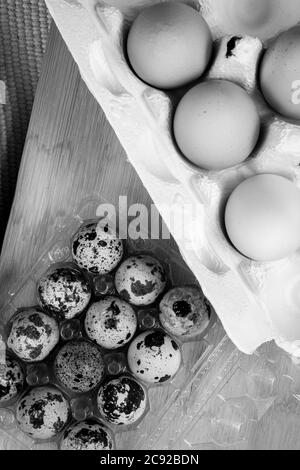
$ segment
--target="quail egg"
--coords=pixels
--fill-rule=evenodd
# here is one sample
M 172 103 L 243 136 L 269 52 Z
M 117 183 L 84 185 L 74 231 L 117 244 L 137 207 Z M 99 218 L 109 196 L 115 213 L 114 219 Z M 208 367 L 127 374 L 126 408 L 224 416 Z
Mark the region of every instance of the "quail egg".
M 118 425 L 129 425 L 135 423 L 143 414 L 146 408 L 147 400 L 144 388 L 134 379 L 128 376 L 123 376 L 111 380 L 99 388 L 97 401 L 98 407 L 103 417 L 110 423 Z
M 0 358 L 0 405 L 15 398 L 23 388 L 24 380 L 24 374 L 22 369 L 19 363 L 16 359 L 6 356 Z
M 40 361 L 46 358 L 57 344 L 59 340 L 59 326 L 53 318 L 38 310 L 33 308 L 31 309 L 20 311 L 13 320 L 10 333 L 7 342 L 7 346 L 20 358 L 25 361 L 32 362 Z
M 95 450 L 93 451 L 102 450 L 110 450 L 114 448 L 114 442 L 110 431 L 100 423 L 92 420 L 87 420 L 74 424 L 65 430 L 60 446 L 61 450 Z
M 72 251 L 73 259 L 79 267 L 93 274 L 106 274 L 112 271 L 118 264 L 122 258 L 123 254 L 123 244 L 122 240 L 118 238 L 114 230 L 107 224 L 103 224 L 100 222 L 91 222 L 82 226 L 74 236 L 72 242 Z
M 22 396 L 17 405 L 16 414 L 17 421 L 22 431 L 28 435 L 36 439 L 50 439 L 57 435 L 64 427 L 67 423 L 70 417 L 70 407 L 68 401 L 60 390 L 53 386 L 44 386 L 30 389 L 26 394 Z
M 128 362 L 131 372 L 138 378 L 149 383 L 161 383 L 166 381 L 175 375 L 179 369 L 181 362 L 181 353 L 178 345 L 174 340 L 161 330 L 151 330 L 142 333 L 133 340 L 128 349 Z
M 97 346 L 87 341 L 72 341 L 65 344 L 59 351 L 55 359 L 54 366 L 55 374 L 60 383 L 67 388 L 75 392 L 88 392 L 97 386 L 103 378 L 104 374 L 104 368 L 103 355 Z
M 160 303 L 159 307 L 160 311 L 159 318 L 162 325 L 168 332 L 177 336 L 186 337 L 191 337 L 202 333 L 208 326 L 210 319 L 211 306 L 199 288 L 192 286 L 187 286 L 183 287 L 175 287 L 166 293 Z
M 42 307 L 52 313 L 63 317 L 66 319 L 71 319 L 80 314 L 87 306 L 91 297 L 91 290 L 88 282 L 79 270 L 68 267 L 61 267 L 53 270 L 44 276 L 43 276 L 38 285 L 38 292 L 40 301 Z
M 89 338 L 104 348 L 109 349 L 113 349 L 121 347 L 130 341 L 135 333 L 137 326 L 137 320 L 136 315 L 132 307 L 125 301 L 113 296 L 109 296 L 101 300 L 92 304 L 87 312 L 85 320 L 85 329 Z
M 162 265 L 153 257 L 146 255 L 135 255 L 124 260 L 117 270 L 115 277 L 115 283 L 116 289 L 120 296 L 130 303 L 137 306 L 152 304 L 163 291 L 166 285 L 166 276 Z

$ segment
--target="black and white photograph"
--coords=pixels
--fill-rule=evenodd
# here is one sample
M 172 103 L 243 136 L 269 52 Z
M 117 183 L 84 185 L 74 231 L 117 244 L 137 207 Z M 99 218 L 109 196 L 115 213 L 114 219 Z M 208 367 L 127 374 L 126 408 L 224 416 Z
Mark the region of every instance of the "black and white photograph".
M 0 451 L 29 452 L 30 460 L 47 453 L 47 459 L 82 457 L 90 464 L 135 468 L 146 465 L 200 465 L 204 451 L 300 451 L 300 0 L 0 0 Z

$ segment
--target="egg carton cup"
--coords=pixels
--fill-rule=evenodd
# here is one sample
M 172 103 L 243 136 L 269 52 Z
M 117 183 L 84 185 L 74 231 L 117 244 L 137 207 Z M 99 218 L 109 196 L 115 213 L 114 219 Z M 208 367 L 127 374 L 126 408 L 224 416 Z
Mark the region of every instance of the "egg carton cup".
M 132 163 L 173 235 L 184 258 L 201 285 L 205 294 L 214 306 L 229 336 L 241 351 L 248 354 L 252 353 L 263 343 L 274 339 L 282 347 L 295 356 L 300 356 L 299 281 L 300 252 L 272 264 L 251 261 L 236 251 L 226 237 L 223 221 L 223 214 L 226 202 L 233 189 L 250 176 L 265 173 L 272 173 L 284 176 L 300 188 L 300 127 L 296 123 L 284 121 L 267 107 L 258 89 L 257 72 L 265 41 L 295 24 L 300 13 L 299 2 L 293 1 L 257 2 L 257 8 L 248 9 L 246 0 L 225 2 L 208 0 L 185 2 L 202 12 L 212 31 L 216 43 L 216 56 L 205 78 L 230 80 L 244 87 L 257 103 L 262 122 L 261 139 L 251 158 L 237 166 L 218 172 L 204 171 L 188 162 L 177 150 L 172 135 L 172 119 L 176 104 L 186 89 L 168 93 L 150 87 L 134 75 L 126 60 L 126 37 L 131 23 L 141 9 L 156 2 L 143 0 L 128 2 L 110 0 L 106 3 L 93 0 L 47 0 L 48 7 L 78 66 L 83 79 L 103 109 Z M 186 229 L 183 237 L 180 228 L 170 224 L 170 211 L 179 218 L 183 207 L 190 207 L 191 217 L 185 223 Z M 284 326 L 280 320 L 283 311 L 286 319 Z M 249 36 L 252 31 L 261 38 Z M 268 16 L 269 21 L 261 21 Z
M 103 204 L 109 203 L 100 197 L 89 196 L 78 207 L 71 209 L 71 214 L 65 218 L 58 218 L 53 227 L 53 233 L 40 256 L 23 278 L 18 280 L 11 287 L 0 313 L 0 361 L 4 361 L 7 354 L 17 359 L 23 369 L 25 380 L 25 386 L 18 396 L 9 402 L 0 403 L 0 448 L 28 449 L 59 448 L 62 435 L 65 429 L 52 440 L 36 440 L 24 434 L 18 426 L 16 419 L 16 405 L 21 395 L 33 387 L 53 385 L 60 389 L 69 400 L 72 414 L 70 424 L 92 418 L 104 425 L 114 437 L 116 448 L 120 449 L 124 443 L 124 433 L 143 449 L 145 440 L 150 443 L 152 433 L 160 429 L 160 421 L 173 405 L 189 383 L 220 360 L 225 349 L 235 349 L 225 333 L 212 307 L 209 325 L 198 335 L 182 339 L 166 332 L 179 346 L 182 358 L 180 368 L 174 377 L 161 384 L 149 384 L 133 376 L 128 366 L 127 359 L 128 344 L 115 350 L 109 350 L 99 347 L 103 355 L 105 370 L 104 377 L 100 384 L 88 393 L 78 393 L 70 391 L 57 379 L 54 369 L 54 359 L 60 348 L 69 341 L 90 341 L 84 330 L 84 318 L 87 308 L 79 315 L 72 319 L 56 318 L 59 324 L 60 342 L 42 362 L 24 362 L 5 346 L 5 342 L 9 334 L 13 320 L 20 310 L 35 308 L 50 315 L 40 304 L 37 286 L 41 277 L 59 267 L 70 267 L 82 272 L 73 262 L 71 253 L 72 237 L 82 225 L 88 222 L 100 220 Z M 96 405 L 97 392 L 100 386 L 109 380 L 124 375 L 133 377 L 145 391 L 147 402 L 143 415 L 132 425 L 113 425 L 101 415 Z M 141 238 L 124 240 L 124 258 L 136 254 L 150 254 L 160 261 L 164 268 L 168 280 L 165 291 L 175 286 L 190 285 L 199 285 L 193 274 L 183 261 L 179 252 L 170 247 L 170 240 L 151 240 L 145 232 Z M 145 331 L 156 330 L 164 330 L 159 321 L 158 299 L 153 305 L 142 307 L 133 307 L 137 315 L 138 327 L 134 337 Z M 89 305 L 107 295 L 116 295 L 114 284 L 114 272 L 103 275 L 84 274 L 92 287 L 92 298 Z

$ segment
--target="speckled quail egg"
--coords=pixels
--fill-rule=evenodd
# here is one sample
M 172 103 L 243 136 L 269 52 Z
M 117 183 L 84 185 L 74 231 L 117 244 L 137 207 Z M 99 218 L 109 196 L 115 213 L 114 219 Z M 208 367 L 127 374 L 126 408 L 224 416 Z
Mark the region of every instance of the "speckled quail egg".
M 166 285 L 166 276 L 162 265 L 153 257 L 146 255 L 136 255 L 128 258 L 122 262 L 117 271 L 115 277 L 115 286 L 120 296 L 133 305 L 147 305 L 152 304 L 163 291 Z
M 67 399 L 60 390 L 53 386 L 43 386 L 30 389 L 26 394 L 22 396 L 18 403 L 16 411 L 16 419 L 22 431 L 35 439 L 50 439 L 59 433 L 67 423 L 70 417 L 70 407 Z
M 24 380 L 24 374 L 22 368 L 17 360 L 13 358 L 4 355 L 3 357 L 0 357 L 0 405 L 16 397 L 23 388 Z
M 133 378 L 127 376 L 123 376 L 111 380 L 99 388 L 97 401 L 98 407 L 103 417 L 110 423 L 118 425 L 129 425 L 135 423 L 143 414 L 146 408 L 147 401 L 145 389 Z
M 65 430 L 60 446 L 61 450 L 110 450 L 114 448 L 114 442 L 110 431 L 104 425 L 92 420 L 87 420 L 74 424 Z
M 185 286 L 183 287 L 175 287 L 166 293 L 160 303 L 159 308 L 160 309 L 159 318 L 162 325 L 168 332 L 177 336 L 186 337 L 190 337 L 195 336 L 203 332 L 207 327 L 210 320 L 211 306 L 200 289 L 194 286 Z
M 91 297 L 91 289 L 88 282 L 79 270 L 68 267 L 58 267 L 42 277 L 38 284 L 38 294 L 42 307 L 52 313 L 63 317 L 66 319 L 71 319 L 82 312 L 87 306 Z
M 88 392 L 97 386 L 101 381 L 104 375 L 104 368 L 103 355 L 97 346 L 87 341 L 72 341 L 65 344 L 59 351 L 54 362 L 54 368 L 56 377 L 63 386 L 76 392 Z
M 77 233 L 74 236 L 72 242 L 72 251 L 73 259 L 79 267 L 93 274 L 106 274 L 112 271 L 118 264 L 122 258 L 123 254 L 123 244 L 122 240 L 118 238 L 114 230 L 107 224 L 105 225 L 100 222 L 92 222 L 81 226 Z
M 113 349 L 121 347 L 130 341 L 135 333 L 137 326 L 137 320 L 136 315 L 132 307 L 126 302 L 114 296 L 109 296 L 101 300 L 92 304 L 87 312 L 85 320 L 85 329 L 89 338 L 104 348 L 109 349 Z
M 166 381 L 176 374 L 181 364 L 181 353 L 179 347 L 175 341 L 164 332 L 160 330 L 151 330 L 142 333 L 133 340 L 128 349 L 128 360 L 129 368 L 135 376 L 148 383 L 161 383 Z
M 50 316 L 36 309 L 32 308 L 27 310 L 20 311 L 13 320 L 10 333 L 7 342 L 7 346 L 20 358 L 25 361 L 31 362 L 40 361 L 46 358 L 57 344 L 59 340 L 59 328 L 57 322 Z

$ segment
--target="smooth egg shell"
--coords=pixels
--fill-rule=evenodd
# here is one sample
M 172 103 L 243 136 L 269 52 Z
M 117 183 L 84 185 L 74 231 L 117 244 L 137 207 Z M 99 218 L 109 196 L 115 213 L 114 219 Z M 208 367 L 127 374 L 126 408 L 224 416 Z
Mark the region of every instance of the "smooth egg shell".
M 260 131 L 260 120 L 256 106 L 254 102 L 245 90 L 231 82 L 224 80 L 211 80 L 200 84 L 194 87 L 186 93 L 178 105 L 174 118 L 174 133 L 175 139 L 182 153 L 193 163 L 202 169 L 213 170 L 219 170 L 234 166 L 244 161 L 252 152 L 257 142 Z
M 261 63 L 260 74 L 260 82 L 262 92 L 266 100 L 273 109 L 280 114 L 288 118 L 300 120 L 300 26 L 296 26 L 278 36 L 266 52 Z
M 181 86 L 198 78 L 202 75 L 208 64 L 212 50 L 212 38 L 207 23 L 197 11 L 187 5 L 176 3 L 167 2 L 146 8 L 138 15 L 131 28 L 128 36 L 127 45 L 128 58 L 133 69 L 139 77 L 147 83 L 159 88 L 173 88 Z
M 269 174 L 262 174 L 250 178 L 241 183 L 232 193 L 227 204 L 225 214 L 225 223 L 228 236 L 235 247 L 244 255 L 254 260 L 261 261 L 274 261 L 285 257 L 298 249 L 300 245 L 300 191 L 291 181 L 281 176 Z

